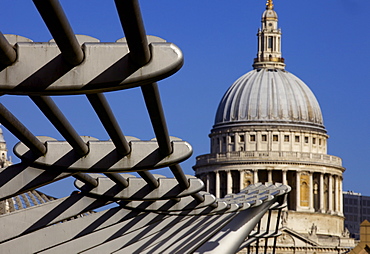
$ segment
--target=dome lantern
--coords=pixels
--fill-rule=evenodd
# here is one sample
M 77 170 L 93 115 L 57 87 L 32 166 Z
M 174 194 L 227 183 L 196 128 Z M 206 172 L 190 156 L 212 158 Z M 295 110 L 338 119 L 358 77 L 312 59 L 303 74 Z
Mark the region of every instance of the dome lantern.
M 281 47 L 281 31 L 278 27 L 278 18 L 277 14 L 274 10 L 274 6 L 272 0 L 269 0 L 266 5 L 266 9 L 262 15 L 262 26 L 259 30 L 257 35 L 258 37 L 258 49 L 257 56 L 254 60 L 253 68 L 258 69 L 263 68 L 284 69 L 285 67 L 284 58 L 282 58 Z

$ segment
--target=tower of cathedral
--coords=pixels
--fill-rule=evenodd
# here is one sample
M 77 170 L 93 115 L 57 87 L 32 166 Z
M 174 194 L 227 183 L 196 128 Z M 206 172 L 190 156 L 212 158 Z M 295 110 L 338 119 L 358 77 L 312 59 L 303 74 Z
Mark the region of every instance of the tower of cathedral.
M 210 134 L 211 144 L 210 153 L 196 157 L 195 174 L 205 182 L 206 190 L 218 197 L 222 197 L 228 193 L 237 193 L 250 184 L 261 182 L 289 184 L 292 188 L 288 198 L 288 206 L 282 218 L 283 234 L 278 240 L 278 253 L 343 253 L 354 244 L 352 239 L 348 238 L 344 228 L 342 189 L 342 175 L 344 171 L 341 158 L 327 154 L 327 131 L 323 124 L 323 118 L 319 104 L 314 94 L 304 82 L 285 69 L 285 63 L 281 50 L 281 30 L 278 26 L 278 18 L 273 2 L 269 0 L 263 13 L 261 27 L 258 31 L 258 45 L 257 56 L 254 60 L 253 70 L 240 77 L 226 92 L 218 106 L 214 124 Z
M 0 168 L 4 168 L 12 164 L 10 159 L 7 154 L 7 149 L 6 142 L 4 138 L 2 129 L 0 127 Z

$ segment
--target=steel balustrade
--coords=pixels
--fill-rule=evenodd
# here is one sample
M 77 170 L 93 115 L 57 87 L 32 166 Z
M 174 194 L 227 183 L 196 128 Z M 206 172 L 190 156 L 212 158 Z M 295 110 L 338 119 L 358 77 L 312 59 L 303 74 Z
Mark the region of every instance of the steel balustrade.
M 68 197 L 33 206 L 32 212 L 26 209 L 17 213 L 6 213 L 0 217 L 0 248 L 12 253 L 63 253 L 67 252 L 106 253 L 141 253 L 234 253 L 240 248 L 250 247 L 253 242 L 258 251 L 260 238 L 266 238 L 264 248 L 267 254 L 267 238 L 274 238 L 274 247 L 279 233 L 280 214 L 286 203 L 286 197 L 291 187 L 278 184 L 252 184 L 237 194 L 230 194 L 218 200 L 211 194 L 202 191 L 204 184 L 197 178 L 185 175 L 179 163 L 191 156 L 191 147 L 186 142 L 170 138 L 157 84 L 151 76 L 144 73 L 146 66 L 151 65 L 158 80 L 172 74 L 182 66 L 182 54 L 171 44 L 165 43 L 149 44 L 137 0 L 114 0 L 127 43 L 119 46 L 122 51 L 122 59 L 114 60 L 125 67 L 113 63 L 115 72 L 93 74 L 101 77 L 96 87 L 90 81 L 76 78 L 67 90 L 54 82 L 74 68 L 80 68 L 79 72 L 87 72 L 88 62 L 98 58 L 84 52 L 86 45 L 80 45 L 59 2 L 55 0 L 32 0 L 53 37 L 65 64 L 58 62 L 59 56 L 52 52 L 48 56 L 56 62 L 51 65 L 46 58 L 38 63 L 36 81 L 41 77 L 46 78 L 45 85 L 30 87 L 34 82 L 32 78 L 35 73 L 21 73 L 26 79 L 19 85 L 11 79 L 4 81 L 1 75 L 6 72 L 11 78 L 15 71 L 24 71 L 17 64 L 22 58 L 17 59 L 17 51 L 6 39 L 6 35 L 0 34 L 0 93 L 28 95 L 64 138 L 65 142 L 46 137 L 36 137 L 0 102 L 0 122 L 21 141 L 13 149 L 22 162 L 0 170 L 0 205 L 11 202 L 9 198 L 24 199 L 28 196 L 35 202 L 37 193 L 29 191 L 69 176 L 76 177 L 75 186 L 79 189 Z M 130 88 L 139 84 L 155 135 L 155 141 L 127 141 L 107 100 L 102 92 Z M 112 141 L 102 141 L 79 135 L 49 96 L 85 94 Z M 120 206 L 95 213 L 88 213 L 83 220 L 71 219 L 115 201 Z M 155 60 L 172 53 L 154 54 L 160 47 L 173 48 L 173 55 L 167 59 L 166 66 Z M 175 178 L 150 174 L 150 170 L 167 166 Z M 61 68 L 62 72 L 51 73 L 39 71 L 44 68 Z M 26 53 L 36 49 L 31 42 L 24 47 Z M 115 79 L 110 78 L 119 70 L 127 73 Z M 261 228 L 263 214 L 268 213 L 265 228 Z M 55 51 L 55 46 L 45 44 L 46 51 Z M 34 244 L 27 244 L 40 237 L 44 239 Z M 140 177 L 128 174 L 136 171 Z M 277 224 L 271 232 L 272 223 Z M 106 50 L 97 53 L 106 55 Z M 26 199 L 26 206 L 32 206 Z M 91 47 L 99 48 L 98 43 Z M 258 230 L 252 231 L 257 224 Z M 50 84 L 56 85 L 50 89 Z

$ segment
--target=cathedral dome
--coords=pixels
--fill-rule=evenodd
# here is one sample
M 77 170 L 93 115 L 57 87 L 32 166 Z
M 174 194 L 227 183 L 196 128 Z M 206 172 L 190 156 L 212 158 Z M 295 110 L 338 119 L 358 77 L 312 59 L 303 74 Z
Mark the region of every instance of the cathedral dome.
M 297 77 L 285 70 L 285 60 L 282 56 L 281 49 L 281 31 L 278 27 L 278 20 L 272 0 L 268 0 L 265 11 L 262 16 L 261 29 L 258 30 L 258 45 L 257 56 L 254 60 L 253 67 L 255 68 L 238 79 L 227 91 L 219 104 L 215 119 L 214 129 L 225 128 L 240 126 L 263 126 L 308 128 L 323 133 L 327 133 L 323 124 L 323 119 L 320 107 L 314 95 L 307 85 Z
M 304 82 L 294 75 L 282 69 L 267 69 L 263 68 L 253 70 L 240 77 L 228 90 L 223 97 L 218 107 L 216 115 L 214 128 L 223 127 L 229 127 L 232 125 L 283 125 L 301 127 L 309 127 L 326 132 L 323 123 L 323 119 L 320 107 L 313 93 Z

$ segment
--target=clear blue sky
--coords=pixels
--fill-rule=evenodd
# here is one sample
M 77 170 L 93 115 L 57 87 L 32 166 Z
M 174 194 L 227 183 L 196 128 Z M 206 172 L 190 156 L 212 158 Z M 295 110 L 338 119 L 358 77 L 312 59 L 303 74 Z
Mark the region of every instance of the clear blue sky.
M 370 168 L 368 164 L 370 153 L 370 121 L 369 117 L 370 105 L 370 32 L 368 26 L 368 11 L 370 7 L 370 1 L 352 0 L 315 0 L 307 1 L 285 0 L 275 0 L 275 9 L 279 16 L 279 23 L 283 33 L 283 55 L 287 65 L 286 69 L 301 78 L 311 89 L 317 97 L 324 115 L 324 123 L 330 136 L 329 143 L 329 154 L 341 157 L 347 170 L 344 175 L 344 190 L 351 190 L 369 195 Z M 179 0 L 140 0 L 147 34 L 158 36 L 174 43 L 182 49 L 185 57 L 185 65 L 180 71 L 171 77 L 159 82 L 159 86 L 170 133 L 187 141 L 193 146 L 194 156 L 181 165 L 187 174 L 193 174 L 192 167 L 195 163 L 195 156 L 209 152 L 209 140 L 208 135 L 212 127 L 217 106 L 222 96 L 227 89 L 238 77 L 252 69 L 251 65 L 256 54 L 257 42 L 256 35 L 265 6 L 265 0 L 215 0 L 211 1 Z M 104 42 L 112 42 L 124 36 L 117 15 L 113 1 L 91 0 L 60 0 L 70 21 L 75 33 L 93 36 Z M 37 42 L 48 41 L 51 37 L 34 6 L 31 0 L 17 0 L 15 1 L 1 1 L 0 29 L 4 34 L 9 33 L 25 36 Z M 154 137 L 139 88 L 106 94 L 125 134 L 145 140 Z M 81 135 L 88 135 L 104 140 L 108 137 L 84 96 L 75 97 L 59 97 L 54 99 Z M 43 135 L 61 139 L 59 135 L 27 97 L 3 96 L 0 100 L 37 135 Z M 65 195 L 73 189 L 71 180 L 50 189 L 48 193 L 58 196 Z M 4 127 L 3 129 L 10 150 L 17 141 Z M 170 175 L 167 170 L 162 170 L 163 174 Z

